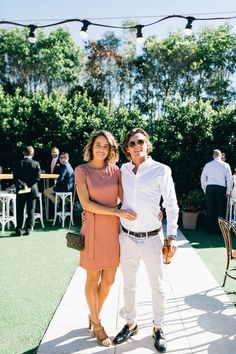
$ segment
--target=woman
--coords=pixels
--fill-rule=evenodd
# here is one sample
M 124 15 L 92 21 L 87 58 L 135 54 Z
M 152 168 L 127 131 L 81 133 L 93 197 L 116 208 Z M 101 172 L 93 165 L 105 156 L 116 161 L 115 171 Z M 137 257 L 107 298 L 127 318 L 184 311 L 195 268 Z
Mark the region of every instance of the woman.
M 122 199 L 122 189 L 120 183 L 120 172 L 118 167 L 114 164 L 118 159 L 118 150 L 116 141 L 110 132 L 101 130 L 95 133 L 89 140 L 84 149 L 84 160 L 88 163 L 78 166 L 75 170 L 75 180 L 77 192 L 82 206 L 85 211 L 85 220 L 81 232 L 85 234 L 85 248 L 80 254 L 80 266 L 86 269 L 87 273 L 85 292 L 88 305 L 90 311 L 89 320 L 89 328 L 92 328 L 95 336 L 99 344 L 106 346 L 110 346 L 111 342 L 100 322 L 99 315 L 105 300 L 114 281 L 117 268 L 119 264 L 119 243 L 118 239 L 119 229 L 119 218 L 124 218 L 133 221 L 136 217 L 136 213 L 126 210 L 121 210 L 117 209 L 118 199 Z

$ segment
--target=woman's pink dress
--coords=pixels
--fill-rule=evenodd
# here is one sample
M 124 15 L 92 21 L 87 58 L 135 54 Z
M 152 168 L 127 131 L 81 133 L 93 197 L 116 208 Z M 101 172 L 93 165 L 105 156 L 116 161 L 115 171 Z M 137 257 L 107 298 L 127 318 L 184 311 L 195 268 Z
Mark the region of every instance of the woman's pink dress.
M 86 211 L 86 219 L 82 227 L 81 231 L 85 236 L 85 249 L 80 252 L 80 266 L 89 270 L 100 270 L 113 267 L 118 267 L 119 263 L 119 243 L 118 239 L 119 231 L 119 218 L 115 216 L 103 215 L 96 214 Z M 109 164 L 103 169 L 96 169 L 85 164 L 78 166 L 75 170 L 75 181 L 76 185 L 81 184 L 86 184 L 88 189 L 90 200 L 109 207 L 116 207 L 118 200 L 118 188 L 120 173 L 119 168 L 115 165 Z

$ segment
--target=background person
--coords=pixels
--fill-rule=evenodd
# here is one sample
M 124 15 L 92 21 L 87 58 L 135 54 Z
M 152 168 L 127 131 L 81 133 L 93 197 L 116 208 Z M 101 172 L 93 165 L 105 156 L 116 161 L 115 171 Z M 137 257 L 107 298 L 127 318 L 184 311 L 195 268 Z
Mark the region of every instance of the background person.
M 230 194 L 231 198 L 232 198 L 236 199 L 236 167 L 234 170 L 234 174 L 232 176 L 232 180 L 233 188 L 231 192 L 231 196 Z
M 72 167 L 69 162 L 69 154 L 64 152 L 62 152 L 60 156 L 60 172 L 59 176 L 56 181 L 55 185 L 44 190 L 44 195 L 49 199 L 55 204 L 55 193 L 58 192 L 73 192 L 74 190 L 74 172 Z
M 206 204 L 207 218 L 208 232 L 214 233 L 215 232 L 219 232 L 218 220 L 218 216 L 225 218 L 226 210 L 226 197 L 229 197 L 232 187 L 232 175 L 231 170 L 229 164 L 225 163 L 222 159 L 221 151 L 218 149 L 214 149 L 212 157 L 213 157 L 213 161 L 207 163 L 204 167 L 201 176 L 201 186 L 206 196 Z
M 38 185 L 37 183 L 40 179 L 41 170 L 40 167 L 39 162 L 33 160 L 34 154 L 34 148 L 31 146 L 27 146 L 23 151 L 24 158 L 16 163 L 13 168 L 13 175 L 14 183 L 16 187 L 16 203 L 17 221 L 17 225 L 15 231 L 15 236 L 20 236 L 22 231 L 25 204 L 27 209 L 27 217 L 25 225 L 25 230 L 24 235 L 29 235 L 32 229 L 34 220 L 34 213 L 36 204 L 36 200 L 39 196 Z M 27 188 L 30 190 L 26 193 L 18 193 Z
M 114 164 L 118 159 L 118 151 L 117 144 L 112 134 L 106 131 L 99 131 L 92 135 L 84 149 L 84 159 L 87 163 L 78 166 L 75 170 L 75 182 L 80 202 L 85 212 L 85 219 L 81 231 L 85 236 L 85 249 L 80 252 L 80 266 L 86 269 L 87 275 L 85 289 L 86 298 L 90 312 L 89 319 L 89 327 L 93 329 L 94 334 L 97 339 L 98 343 L 104 346 L 110 346 L 111 342 L 100 322 L 100 312 L 114 281 L 117 268 L 119 264 L 119 243 L 118 239 L 119 229 L 119 218 L 134 219 L 137 215 L 131 211 L 117 209 L 118 197 L 122 200 L 122 191 L 119 185 L 120 179 L 120 172 L 118 167 Z
M 61 163 L 59 153 L 59 149 L 57 147 L 53 147 L 51 151 L 51 157 L 52 157 L 50 165 L 48 169 L 48 172 L 52 174 L 60 174 Z

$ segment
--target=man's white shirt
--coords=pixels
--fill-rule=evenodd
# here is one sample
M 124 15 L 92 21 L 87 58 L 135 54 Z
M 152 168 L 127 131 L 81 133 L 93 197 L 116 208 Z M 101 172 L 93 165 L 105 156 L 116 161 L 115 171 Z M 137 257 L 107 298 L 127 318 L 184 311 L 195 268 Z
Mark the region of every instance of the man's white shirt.
M 171 174 L 171 170 L 168 166 L 155 161 L 149 156 L 143 163 L 139 165 L 136 175 L 132 171 L 135 166 L 131 161 L 122 165 L 121 170 L 121 176 L 124 193 L 123 198 L 122 209 L 126 209 L 131 210 L 137 213 L 137 217 L 133 222 L 126 219 L 121 219 L 121 224 L 127 229 L 134 232 L 145 232 L 152 231 L 161 227 L 161 222 L 158 217 L 160 209 L 160 203 L 161 195 L 163 198 L 163 206 L 166 210 L 167 220 L 167 235 L 177 235 L 177 225 L 179 209 L 177 203 L 173 180 Z
M 221 160 L 221 158 L 217 157 L 212 161 L 206 164 L 203 169 L 201 176 L 201 185 L 204 192 L 205 194 L 207 185 L 216 185 L 224 187 L 226 187 L 226 194 L 230 194 L 232 187 L 232 175 L 231 170 L 229 164 Z

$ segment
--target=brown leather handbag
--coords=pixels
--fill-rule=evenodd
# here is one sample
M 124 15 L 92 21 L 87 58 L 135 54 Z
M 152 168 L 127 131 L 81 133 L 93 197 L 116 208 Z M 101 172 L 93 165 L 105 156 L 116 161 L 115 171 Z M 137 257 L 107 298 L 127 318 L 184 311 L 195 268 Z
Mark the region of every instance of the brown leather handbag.
M 82 251 L 85 247 L 85 236 L 80 233 L 73 233 L 70 231 L 71 227 L 71 221 L 70 219 L 69 230 L 66 235 L 66 239 L 67 247 L 80 251 Z M 76 185 L 75 187 L 73 197 L 73 202 L 72 204 L 74 208 L 74 206 L 76 191 Z
M 73 233 L 71 232 L 67 232 L 66 237 L 67 243 L 67 247 L 80 251 L 84 249 L 85 245 L 85 239 L 84 235 L 80 234 Z

